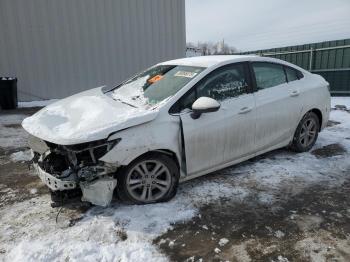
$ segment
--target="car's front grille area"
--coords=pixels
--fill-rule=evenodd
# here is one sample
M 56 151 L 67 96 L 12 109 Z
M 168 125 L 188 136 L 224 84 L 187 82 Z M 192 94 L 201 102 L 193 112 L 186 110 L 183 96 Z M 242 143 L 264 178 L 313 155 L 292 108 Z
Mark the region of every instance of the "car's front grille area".
M 101 157 L 102 157 L 115 145 L 121 140 L 119 139 L 112 141 L 101 140 L 78 144 L 65 146 L 47 142 L 46 143 L 50 149 L 50 151 L 56 154 L 64 156 L 69 162 L 71 167 L 80 167 L 84 166 L 95 165 Z
M 53 175 L 56 177 L 61 176 L 62 172 L 68 169 L 70 165 L 67 156 L 53 152 L 49 154 L 42 160 L 44 161 L 38 161 L 40 168 L 44 170 L 44 171 Z

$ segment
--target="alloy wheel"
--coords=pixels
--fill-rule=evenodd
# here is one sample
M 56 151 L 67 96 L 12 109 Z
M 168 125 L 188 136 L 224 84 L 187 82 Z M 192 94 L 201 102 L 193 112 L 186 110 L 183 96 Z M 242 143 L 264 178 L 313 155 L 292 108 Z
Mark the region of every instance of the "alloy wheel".
M 309 119 L 306 119 L 301 128 L 299 139 L 300 144 L 304 147 L 306 148 L 307 147 L 314 142 L 315 138 L 316 138 L 317 130 L 316 131 L 317 125 L 315 119 L 311 118 L 307 118 Z
M 169 170 L 166 165 L 161 162 L 157 160 L 145 160 L 135 165 L 130 171 L 127 175 L 126 182 L 126 188 L 129 194 L 135 199 L 141 202 L 153 202 L 158 200 L 165 196 L 168 192 L 170 188 L 172 180 L 171 174 Z

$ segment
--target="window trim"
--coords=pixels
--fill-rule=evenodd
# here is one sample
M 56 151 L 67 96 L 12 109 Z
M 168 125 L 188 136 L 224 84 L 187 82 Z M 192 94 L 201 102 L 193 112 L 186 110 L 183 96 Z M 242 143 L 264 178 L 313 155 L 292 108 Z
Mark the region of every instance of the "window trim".
M 223 68 L 230 67 L 230 66 L 243 64 L 243 69 L 245 77 L 246 78 L 248 87 L 247 88 L 247 94 L 253 93 L 254 91 L 253 84 L 252 79 L 253 81 L 249 68 L 249 62 L 247 61 L 243 61 L 241 62 L 236 62 L 228 64 L 226 64 L 216 68 L 205 75 L 195 84 L 184 94 L 171 106 L 168 112 L 170 115 L 179 114 L 180 112 L 178 107 L 180 102 L 184 97 L 188 95 L 194 90 L 196 99 L 198 99 L 197 94 L 197 87 L 201 82 L 204 79 L 210 74 L 218 70 L 222 70 Z

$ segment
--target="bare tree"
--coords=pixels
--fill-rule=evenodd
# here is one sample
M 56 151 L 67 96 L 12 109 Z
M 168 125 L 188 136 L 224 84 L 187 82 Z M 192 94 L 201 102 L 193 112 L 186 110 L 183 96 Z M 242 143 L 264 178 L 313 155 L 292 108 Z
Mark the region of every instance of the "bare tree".
M 200 42 L 199 41 L 198 46 L 202 51 L 202 55 L 210 55 L 212 54 L 213 44 L 210 42 Z
M 226 44 L 224 44 L 222 48 L 222 54 L 226 55 L 233 54 L 237 52 L 237 49 L 234 47 L 230 46 Z
M 200 49 L 203 56 L 212 55 L 226 55 L 233 54 L 237 52 L 237 50 L 235 47 L 231 46 L 230 46 L 223 41 L 220 41 L 215 43 L 211 42 L 198 42 L 198 44 L 196 45 L 192 43 L 187 43 L 187 47 L 192 48 L 196 48 Z

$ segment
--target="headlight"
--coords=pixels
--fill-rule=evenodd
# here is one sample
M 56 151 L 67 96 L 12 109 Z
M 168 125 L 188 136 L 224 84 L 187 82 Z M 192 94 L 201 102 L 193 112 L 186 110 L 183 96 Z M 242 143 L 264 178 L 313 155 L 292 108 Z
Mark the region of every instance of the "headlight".
M 101 147 L 106 147 L 107 151 L 108 151 L 121 141 L 121 138 L 120 138 L 109 141 L 106 140 L 106 139 L 88 142 L 79 144 L 71 145 L 64 146 L 67 150 L 72 151 L 77 153 L 83 151 L 91 149 L 93 149 Z
M 102 157 L 122 140 L 120 138 L 112 140 L 108 141 L 107 140 L 107 139 L 89 142 L 80 144 L 65 146 L 63 146 L 64 149 L 72 153 L 74 157 L 71 157 L 71 161 L 74 162 L 79 165 L 81 164 L 85 165 L 91 163 L 96 164 L 98 160 Z
M 43 154 L 47 151 L 49 150 L 49 148 L 46 143 L 42 140 L 34 136 L 30 135 L 29 134 L 28 142 L 29 146 L 33 151 L 38 153 Z

